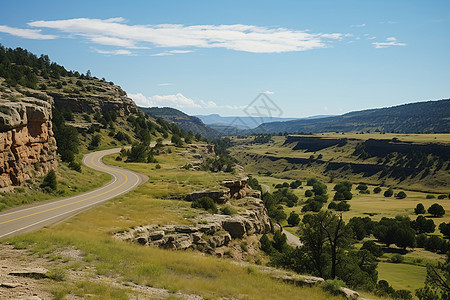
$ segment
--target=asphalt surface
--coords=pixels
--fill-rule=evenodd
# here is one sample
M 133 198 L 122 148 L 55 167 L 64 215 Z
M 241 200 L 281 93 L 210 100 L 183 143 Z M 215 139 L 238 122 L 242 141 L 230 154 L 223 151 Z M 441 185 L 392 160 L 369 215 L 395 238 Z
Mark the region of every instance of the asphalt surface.
M 86 155 L 83 159 L 83 163 L 90 168 L 110 174 L 112 176 L 112 180 L 102 187 L 71 197 L 47 201 L 31 205 L 16 208 L 0 213 L 0 238 L 15 235 L 22 233 L 33 231 L 68 218 L 75 215 L 80 212 L 88 209 L 98 204 L 128 192 L 134 189 L 147 180 L 145 176 L 126 169 L 113 166 L 105 165 L 102 161 L 103 156 L 110 154 L 119 152 L 121 148 L 115 148 L 91 153 Z

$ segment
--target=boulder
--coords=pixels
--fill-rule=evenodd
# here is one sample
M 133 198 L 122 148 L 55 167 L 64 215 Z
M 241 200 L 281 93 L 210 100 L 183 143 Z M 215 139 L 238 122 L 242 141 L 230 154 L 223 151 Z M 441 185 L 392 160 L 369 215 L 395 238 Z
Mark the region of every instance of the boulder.
M 213 248 L 219 248 L 217 247 L 227 246 L 230 241 L 231 241 L 231 237 L 230 234 L 226 233 L 222 234 L 213 236 L 208 240 L 208 244 Z
M 9 275 L 23 277 L 27 277 L 37 279 L 47 278 L 48 276 L 47 277 L 48 270 L 44 268 L 24 268 L 24 269 L 13 271 L 8 274 Z
M 225 220 L 222 224 L 222 226 L 224 230 L 228 231 L 232 238 L 241 238 L 245 235 L 246 231 L 246 223 L 240 218 L 231 218 L 227 220 Z
M 350 299 L 355 300 L 359 298 L 359 293 L 350 289 L 343 287 L 341 287 L 340 290 L 342 293 L 346 298 L 346 299 Z

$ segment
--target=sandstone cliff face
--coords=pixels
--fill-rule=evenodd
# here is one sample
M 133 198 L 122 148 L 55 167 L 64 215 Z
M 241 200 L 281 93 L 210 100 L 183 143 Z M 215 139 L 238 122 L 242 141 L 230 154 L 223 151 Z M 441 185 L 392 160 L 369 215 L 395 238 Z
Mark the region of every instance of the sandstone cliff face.
M 19 102 L 12 102 L 4 99 L 0 99 L 0 188 L 15 185 L 21 185 L 28 179 L 38 176 L 43 176 L 51 170 L 57 168 L 56 151 L 56 142 L 53 136 L 51 120 L 51 104 L 47 102 L 33 98 L 28 97 Z

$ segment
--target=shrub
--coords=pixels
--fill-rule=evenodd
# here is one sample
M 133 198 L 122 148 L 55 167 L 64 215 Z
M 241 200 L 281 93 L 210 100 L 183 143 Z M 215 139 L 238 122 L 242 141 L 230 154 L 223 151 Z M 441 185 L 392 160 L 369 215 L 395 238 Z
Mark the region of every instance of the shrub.
M 290 187 L 291 189 L 295 189 L 299 187 L 300 185 L 301 187 L 302 182 L 298 180 L 295 181 L 290 183 Z
M 311 197 L 313 194 L 314 193 L 310 190 L 306 190 L 305 192 L 305 196 L 307 197 Z
M 160 164 L 156 164 L 155 167 L 155 169 L 161 169 L 161 165 Z
M 432 215 L 436 217 L 442 217 L 445 213 L 445 211 L 443 207 L 437 203 L 435 203 L 429 207 L 427 211 Z
M 94 135 L 92 139 L 88 148 L 90 150 L 96 149 L 99 145 L 101 141 L 101 137 L 102 138 L 100 134 L 95 134 L 97 135 Z
M 384 192 L 384 197 L 392 197 L 394 193 L 392 188 L 390 188 Z
M 446 199 L 447 197 L 447 195 L 443 194 L 440 195 L 436 198 L 439 199 Z
M 331 280 L 326 280 L 322 286 L 322 289 L 327 292 L 331 293 L 333 295 L 339 295 L 342 293 L 340 289 L 341 287 L 345 287 L 345 283 L 341 280 L 335 279 Z
M 342 201 L 337 204 L 336 209 L 338 211 L 349 211 L 350 209 L 350 204 L 349 204 L 344 201 Z
M 307 182 L 307 186 L 313 186 L 316 182 L 317 184 L 318 180 L 314 178 L 310 178 L 312 179 L 308 179 Z
M 406 193 L 402 191 L 400 191 L 400 192 L 396 194 L 396 198 L 401 199 L 403 199 L 407 197 Z
M 200 208 L 213 213 L 217 213 L 218 211 L 217 207 L 213 199 L 209 197 L 203 197 L 193 201 L 191 205 L 192 208 Z
M 390 262 L 395 263 L 402 263 L 404 261 L 404 257 L 401 255 L 397 253 L 393 255 L 389 260 Z
M 81 165 L 81 164 L 74 161 L 73 161 L 71 162 L 70 162 L 68 166 L 69 166 L 69 168 L 76 171 L 80 173 L 82 172 Z
M 288 224 L 292 226 L 297 226 L 299 224 L 300 220 L 300 218 L 298 214 L 293 211 L 292 211 L 289 216 L 287 220 Z
M 53 191 L 57 189 L 57 181 L 56 174 L 54 170 L 51 170 L 44 178 L 42 183 L 41 186 L 44 190 L 48 190 Z
M 359 184 L 356 188 L 357 190 L 364 191 L 368 189 L 367 185 L 365 184 Z
M 373 191 L 376 195 L 377 194 L 381 192 L 381 188 L 379 187 L 375 187 Z
M 337 203 L 335 202 L 330 202 L 328 206 L 328 209 L 334 209 L 334 211 L 337 207 Z
M 426 212 L 424 207 L 422 203 L 418 203 L 416 206 L 415 210 L 414 208 L 414 213 L 417 214 L 425 214 L 425 212 Z
M 230 215 L 230 216 L 235 214 L 238 212 L 235 209 L 230 206 L 226 206 L 223 208 L 221 208 L 221 213 L 225 215 Z
M 436 196 L 430 194 L 426 196 L 426 199 L 434 199 L 435 197 Z
M 313 212 L 319 212 L 323 205 L 323 203 L 318 201 L 312 200 L 310 201 L 308 201 L 307 204 L 302 207 L 302 212 L 312 211 Z

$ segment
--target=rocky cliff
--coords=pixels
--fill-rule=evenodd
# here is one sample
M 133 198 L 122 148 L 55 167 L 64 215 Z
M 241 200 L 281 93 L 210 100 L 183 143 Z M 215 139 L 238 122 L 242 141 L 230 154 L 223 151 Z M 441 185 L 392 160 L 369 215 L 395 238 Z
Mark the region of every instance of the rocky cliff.
M 53 136 L 51 118 L 52 114 L 51 103 L 31 97 L 27 97 L 18 102 L 11 101 L 0 98 L 0 188 L 15 185 L 20 185 L 29 179 L 38 176 L 43 176 L 51 170 L 57 168 L 56 149 L 56 142 Z
M 130 114 L 134 114 L 138 112 L 137 106 L 136 105 L 119 86 L 110 84 L 97 79 L 91 79 L 87 80 L 79 80 L 86 91 L 79 94 L 71 92 L 74 90 L 50 90 L 46 93 L 53 98 L 56 107 L 61 108 L 70 108 L 75 113 L 90 113 L 112 111 L 116 112 L 120 116 L 126 116 Z

